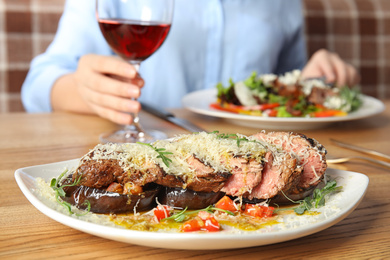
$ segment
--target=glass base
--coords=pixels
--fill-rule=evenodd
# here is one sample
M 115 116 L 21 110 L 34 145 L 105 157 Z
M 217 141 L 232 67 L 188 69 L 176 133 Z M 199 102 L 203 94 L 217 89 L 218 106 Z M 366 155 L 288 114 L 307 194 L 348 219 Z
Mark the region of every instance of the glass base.
M 102 134 L 100 137 L 100 141 L 103 143 L 133 143 L 137 142 L 148 143 L 158 140 L 164 139 L 168 138 L 166 134 L 160 131 L 155 130 L 145 131 L 141 131 L 141 132 L 125 128 L 111 133 Z

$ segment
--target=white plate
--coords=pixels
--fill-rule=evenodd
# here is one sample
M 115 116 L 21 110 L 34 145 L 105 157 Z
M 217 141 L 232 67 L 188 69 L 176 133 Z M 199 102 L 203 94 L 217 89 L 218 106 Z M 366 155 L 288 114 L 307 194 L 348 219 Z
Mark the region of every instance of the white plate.
M 382 112 L 385 108 L 383 102 L 370 96 L 362 95 L 363 103 L 362 107 L 344 117 L 312 118 L 285 118 L 267 117 L 244 115 L 226 112 L 210 108 L 210 104 L 216 101 L 217 89 L 208 89 L 206 90 L 202 90 L 190 93 L 183 97 L 182 103 L 185 108 L 196 113 L 216 117 L 223 118 L 234 124 L 255 128 L 281 130 L 304 130 L 321 128 L 336 122 L 355 120 L 372 116 Z
M 290 240 L 306 236 L 325 229 L 337 223 L 343 219 L 355 209 L 363 198 L 367 188 L 369 180 L 367 176 L 359 173 L 330 169 L 327 170 L 327 174 L 338 180 L 338 185 L 343 185 L 343 191 L 333 195 L 328 199 L 326 208 L 330 209 L 326 218 L 324 213 L 311 216 L 299 216 L 291 214 L 294 220 L 294 227 L 287 228 L 291 223 L 287 222 L 281 225 L 287 225 L 284 229 L 273 230 L 273 228 L 249 232 L 230 233 L 225 231 L 214 233 L 175 233 L 134 231 L 115 226 L 114 224 L 109 225 L 92 223 L 79 217 L 69 216 L 60 205 L 54 202 L 49 201 L 36 193 L 36 178 L 41 177 L 47 182 L 53 177 L 57 177 L 65 168 L 71 169 L 77 166 L 78 159 L 50 164 L 29 167 L 16 170 L 15 174 L 15 178 L 20 188 L 29 201 L 41 212 L 51 218 L 61 223 L 70 227 L 90 234 L 117 241 L 152 247 L 176 249 L 223 249 L 240 248 L 258 246 L 276 243 Z M 310 220 L 317 218 L 316 222 Z

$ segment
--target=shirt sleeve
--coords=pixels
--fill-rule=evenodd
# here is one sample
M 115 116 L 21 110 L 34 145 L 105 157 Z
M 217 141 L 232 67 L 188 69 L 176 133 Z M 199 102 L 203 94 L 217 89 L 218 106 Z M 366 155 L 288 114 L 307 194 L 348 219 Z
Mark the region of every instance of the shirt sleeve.
M 27 112 L 48 112 L 52 111 L 51 100 L 51 94 L 52 86 L 59 77 L 72 72 L 76 70 L 79 58 L 83 55 L 90 53 L 97 53 L 109 55 L 111 52 L 103 37 L 100 32 L 96 19 L 94 9 L 94 1 L 88 1 L 68 0 L 65 5 L 64 11 L 59 23 L 58 29 L 55 38 L 46 51 L 46 52 L 34 58 L 31 64 L 29 72 L 22 87 L 21 95 L 23 104 Z

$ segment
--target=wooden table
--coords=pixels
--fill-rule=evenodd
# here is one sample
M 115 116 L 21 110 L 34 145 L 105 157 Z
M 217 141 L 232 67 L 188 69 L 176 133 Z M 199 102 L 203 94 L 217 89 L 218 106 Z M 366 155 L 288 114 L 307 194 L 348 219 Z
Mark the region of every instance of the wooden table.
M 79 158 L 98 143 L 98 136 L 103 132 L 114 130 L 117 126 L 103 119 L 97 117 L 62 113 L 38 114 L 13 113 L 0 115 L 0 229 L 0 258 L 11 259 L 37 259 L 48 258 L 53 259 L 58 257 L 80 259 L 86 258 L 133 259 L 177 259 L 188 258 L 213 259 L 217 258 L 236 259 L 281 258 L 291 259 L 302 258 L 374 258 L 379 259 L 390 258 L 390 173 L 389 169 L 362 162 L 355 162 L 330 166 L 336 168 L 364 173 L 370 178 L 369 188 L 364 199 L 356 210 L 345 219 L 332 227 L 312 235 L 291 241 L 259 247 L 230 250 L 199 251 L 150 248 L 117 242 L 90 235 L 67 227 L 47 217 L 30 204 L 18 187 L 14 178 L 14 172 L 18 168 Z M 322 143 L 333 156 L 354 155 L 358 153 L 334 146 L 329 139 L 331 137 L 390 154 L 390 101 L 386 101 L 387 108 L 385 112 L 372 118 L 346 123 L 339 123 L 325 129 L 306 131 L 300 131 Z M 186 118 L 210 131 L 217 130 L 221 132 L 251 134 L 261 130 L 227 124 L 224 120 L 197 115 L 186 110 L 172 110 L 177 116 Z M 161 129 L 171 136 L 187 131 L 146 114 L 140 114 L 145 126 Z

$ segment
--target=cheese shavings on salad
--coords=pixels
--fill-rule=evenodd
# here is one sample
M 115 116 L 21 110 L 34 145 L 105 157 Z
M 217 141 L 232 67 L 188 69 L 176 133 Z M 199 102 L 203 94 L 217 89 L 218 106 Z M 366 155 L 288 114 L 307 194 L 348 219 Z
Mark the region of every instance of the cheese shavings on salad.
M 234 113 L 257 116 L 270 117 L 314 117 L 312 118 L 324 117 L 345 116 L 361 107 L 362 103 L 360 92 L 357 86 L 352 88 L 345 86 L 334 86 L 327 84 L 322 79 L 309 79 L 301 80 L 301 70 L 295 70 L 279 76 L 272 74 L 259 75 L 255 72 L 249 77 L 243 81 L 234 82 L 230 79 L 228 86 L 224 86 L 221 82 L 216 85 L 217 91 L 217 102 L 210 104 L 211 108 Z

